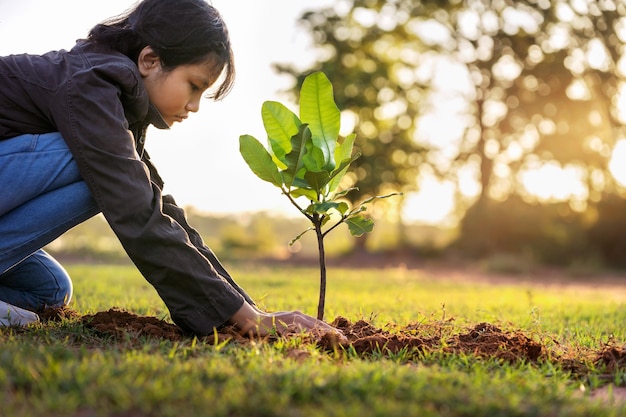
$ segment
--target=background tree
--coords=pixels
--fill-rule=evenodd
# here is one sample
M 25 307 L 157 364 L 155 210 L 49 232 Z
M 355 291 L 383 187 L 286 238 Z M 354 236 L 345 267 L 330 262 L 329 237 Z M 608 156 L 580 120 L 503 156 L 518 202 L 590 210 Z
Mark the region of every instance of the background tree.
M 584 210 L 588 203 L 600 200 L 604 194 L 621 191 L 607 168 L 615 141 L 623 136 L 623 116 L 617 100 L 622 91 L 623 75 L 622 43 L 626 40 L 625 1 L 507 0 L 412 1 L 348 0 L 339 2 L 333 8 L 305 13 L 300 21 L 313 35 L 316 44 L 324 53 L 312 70 L 321 69 L 338 84 L 336 101 L 354 117 L 359 139 L 356 145 L 365 156 L 352 173 L 363 185 L 361 193 L 369 195 L 381 187 L 396 187 L 408 191 L 422 173 L 432 173 L 456 183 L 460 192 L 469 175 L 475 179 L 477 193 L 459 199 L 459 207 L 474 207 L 462 223 L 461 236 L 471 240 L 489 239 L 490 220 L 483 208 L 487 201 L 502 201 L 515 194 L 527 203 L 569 202 L 562 214 Z M 541 197 L 528 188 L 528 177 L 539 172 L 556 172 L 578 185 L 577 190 Z M 278 67 L 297 78 L 295 91 L 307 70 Z M 447 136 L 427 127 L 430 119 L 447 128 Z
M 474 207 L 462 224 L 462 240 L 489 242 L 491 223 L 486 206 L 488 197 L 501 201 L 512 195 L 520 195 L 527 203 L 542 200 L 530 192 L 525 181 L 534 169 L 553 168 L 544 172 L 566 172 L 579 186 L 577 192 L 563 192 L 559 198 L 544 198 L 542 202 L 567 201 L 575 211 L 584 211 L 589 201 L 598 201 L 603 193 L 615 191 L 616 184 L 607 167 L 616 138 L 622 135 L 622 122 L 615 100 L 624 76 L 619 69 L 622 47 L 624 4 L 618 5 L 613 2 L 527 1 L 503 1 L 465 0 L 462 8 L 450 13 L 439 13 L 434 19 L 448 31 L 449 37 L 446 42 L 437 44 L 440 53 L 451 56 L 465 68 L 472 88 L 467 98 L 466 131 L 451 173 L 470 163 L 478 166 L 475 172 L 481 187 Z

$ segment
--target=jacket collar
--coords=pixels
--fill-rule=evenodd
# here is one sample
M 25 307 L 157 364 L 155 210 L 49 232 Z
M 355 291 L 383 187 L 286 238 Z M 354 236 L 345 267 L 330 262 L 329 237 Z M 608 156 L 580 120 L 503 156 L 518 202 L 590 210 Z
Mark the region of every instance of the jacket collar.
M 156 107 L 151 103 L 149 105 L 148 112 L 146 118 L 146 122 L 154 126 L 159 129 L 169 129 L 169 127 Z

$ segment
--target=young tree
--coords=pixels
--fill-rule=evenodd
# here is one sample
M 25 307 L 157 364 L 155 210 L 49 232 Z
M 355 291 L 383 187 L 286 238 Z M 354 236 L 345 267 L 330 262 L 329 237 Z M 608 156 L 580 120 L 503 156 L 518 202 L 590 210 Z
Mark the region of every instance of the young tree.
M 359 236 L 372 231 L 374 222 L 363 215 L 367 204 L 375 199 L 387 197 L 394 194 L 370 198 L 352 207 L 345 200 L 346 195 L 357 188 L 339 189 L 340 184 L 350 165 L 360 156 L 352 154 L 355 133 L 342 139 L 339 135 L 340 127 L 340 112 L 334 101 L 332 85 L 322 71 L 310 75 L 304 80 L 301 91 L 299 117 L 281 103 L 270 101 L 265 102 L 262 107 L 262 116 L 269 143 L 269 151 L 255 138 L 249 135 L 240 135 L 240 152 L 251 169 L 258 177 L 277 186 L 294 206 L 311 222 L 312 226 L 296 237 L 292 243 L 309 231 L 315 231 L 318 244 L 320 271 L 320 287 L 317 318 L 322 321 L 324 315 L 326 288 L 326 263 L 324 240 L 327 234 L 344 222 L 353 236 Z M 309 203 L 305 207 L 295 200 L 301 197 Z

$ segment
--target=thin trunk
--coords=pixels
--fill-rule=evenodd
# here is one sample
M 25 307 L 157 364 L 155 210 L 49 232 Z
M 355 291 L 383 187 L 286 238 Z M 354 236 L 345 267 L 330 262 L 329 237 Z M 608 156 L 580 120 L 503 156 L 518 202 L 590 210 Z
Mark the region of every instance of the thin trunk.
M 324 237 L 322 233 L 321 225 L 321 221 L 319 222 L 315 222 L 315 229 L 317 237 L 318 245 L 319 256 L 320 272 L 320 284 L 319 297 L 317 317 L 318 320 L 323 320 L 324 314 L 325 305 L 326 285 L 326 264 L 325 260 Z
M 487 215 L 488 205 L 488 194 L 493 174 L 493 160 L 489 158 L 486 151 L 487 139 L 487 130 L 483 122 L 484 102 L 486 91 L 482 90 L 482 98 L 478 100 L 477 104 L 478 110 L 477 117 L 480 128 L 480 138 L 477 147 L 476 152 L 480 157 L 480 176 L 481 190 L 475 205 L 475 209 L 476 215 L 475 219 L 478 223 L 474 225 L 472 235 L 470 238 L 474 241 L 474 245 L 477 251 L 480 256 L 485 256 L 493 250 L 493 246 L 489 240 L 484 237 L 491 236 L 490 231 L 492 227 Z

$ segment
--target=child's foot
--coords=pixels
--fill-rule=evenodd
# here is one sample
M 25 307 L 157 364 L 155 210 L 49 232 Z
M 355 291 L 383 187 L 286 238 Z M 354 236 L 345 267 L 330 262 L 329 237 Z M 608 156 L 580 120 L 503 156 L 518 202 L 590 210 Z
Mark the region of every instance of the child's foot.
M 0 327 L 21 327 L 39 321 L 38 315 L 33 312 L 21 308 L 2 301 L 0 301 Z

